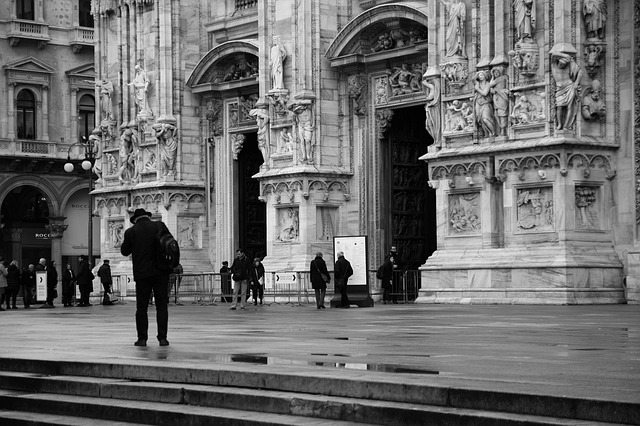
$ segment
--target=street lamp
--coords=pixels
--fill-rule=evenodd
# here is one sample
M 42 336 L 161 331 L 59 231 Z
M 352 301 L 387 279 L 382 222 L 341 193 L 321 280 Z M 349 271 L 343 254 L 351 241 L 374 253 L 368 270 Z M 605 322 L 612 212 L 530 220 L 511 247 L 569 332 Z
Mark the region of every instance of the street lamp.
M 93 205 L 93 198 L 92 194 L 94 182 L 91 170 L 96 160 L 94 146 L 95 143 L 99 143 L 99 138 L 100 130 L 95 128 L 88 140 L 84 135 L 81 142 L 77 142 L 69 146 L 67 162 L 64 166 L 64 171 L 71 174 L 74 170 L 74 165 L 70 157 L 70 152 L 73 146 L 80 145 L 84 147 L 84 158 L 81 164 L 81 168 L 88 172 L 89 183 L 88 234 L 88 262 L 91 269 L 93 265 L 93 213 L 92 209 Z

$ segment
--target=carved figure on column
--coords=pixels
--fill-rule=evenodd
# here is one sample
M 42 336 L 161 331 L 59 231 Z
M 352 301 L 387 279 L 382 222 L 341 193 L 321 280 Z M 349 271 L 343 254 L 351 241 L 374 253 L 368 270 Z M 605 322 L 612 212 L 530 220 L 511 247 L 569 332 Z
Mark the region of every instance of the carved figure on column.
M 233 157 L 234 160 L 238 160 L 238 156 L 243 148 L 243 145 L 246 137 L 244 134 L 240 133 L 235 133 L 230 136 L 231 141 L 231 145 Z
M 274 44 L 270 51 L 270 65 L 271 75 L 272 89 L 284 89 L 283 76 L 283 64 L 287 56 L 287 53 L 284 47 L 281 43 L 278 37 L 274 37 Z
M 446 23 L 445 44 L 446 48 L 445 57 L 453 57 L 460 56 L 466 58 L 466 48 L 465 33 L 466 11 L 466 6 L 464 2 L 460 0 L 440 0 L 440 1 L 447 11 L 446 18 Z
M 250 116 L 255 118 L 258 127 L 257 134 L 257 138 L 258 146 L 262 154 L 264 162 L 263 166 L 267 167 L 270 155 L 270 144 L 268 131 L 269 129 L 268 124 L 270 119 L 268 113 L 265 109 L 260 108 L 250 109 L 249 114 Z
M 536 111 L 536 107 L 529 101 L 525 95 L 521 95 L 515 105 L 511 114 L 512 122 L 513 125 L 526 124 L 532 122 L 534 118 Z
M 310 101 L 303 101 L 290 106 L 291 110 L 295 115 L 294 119 L 297 127 L 298 138 L 298 142 L 300 145 L 300 151 L 302 155 L 301 159 L 303 163 L 313 163 L 313 150 L 312 139 L 314 128 L 313 112 Z
M 277 151 L 279 154 L 288 153 L 293 153 L 293 138 L 290 131 L 287 126 L 280 131 L 278 139 L 278 144 Z
M 97 178 L 96 183 L 101 184 L 103 183 L 103 171 L 102 162 L 103 150 L 101 138 L 97 134 L 92 133 L 89 137 L 89 142 L 93 148 L 93 152 L 95 160 L 92 168 L 93 172 L 97 175 L 98 179 Z
M 606 4 L 605 0 L 583 0 L 583 15 L 587 32 L 587 37 L 590 39 L 605 39 L 605 27 L 607 16 Z
M 100 88 L 100 99 L 101 115 L 102 121 L 113 121 L 114 119 L 112 111 L 112 94 L 114 90 L 113 84 L 105 78 L 100 81 L 95 81 L 95 86 Z
M 602 88 L 599 80 L 594 80 L 589 88 L 586 89 L 582 102 L 582 108 L 581 110 L 583 118 L 588 121 L 595 121 L 605 117 L 606 111 L 605 101 L 602 98 Z
M 536 5 L 535 0 L 514 0 L 513 2 L 515 22 L 515 27 L 517 31 L 517 37 L 519 41 L 529 40 L 533 40 L 533 33 L 535 29 L 536 15 Z
M 139 113 L 147 111 L 147 102 L 146 98 L 149 82 L 146 72 L 140 65 L 136 65 L 135 70 L 136 74 L 133 81 L 126 83 L 128 85 L 134 87 L 135 97 L 135 102 L 138 108 Z
M 499 134 L 502 136 L 506 135 L 506 131 L 508 122 L 509 108 L 509 100 L 508 77 L 504 71 L 504 67 L 500 66 L 497 66 L 492 69 L 492 77 L 490 84 L 496 119 L 499 129 Z
M 575 61 L 572 56 L 554 47 L 551 51 L 552 73 L 556 86 L 555 96 L 556 104 L 556 118 L 555 116 L 556 129 L 561 130 L 568 130 L 572 128 L 577 114 L 578 102 L 578 96 L 580 89 L 580 82 L 582 75 L 582 70 Z
M 475 112 L 475 118 L 477 127 L 481 129 L 484 137 L 496 136 L 495 127 L 495 121 L 493 103 L 491 97 L 491 87 L 487 77 L 488 71 L 483 70 L 476 73 L 474 88 L 476 93 L 474 98 Z
M 120 138 L 119 159 L 119 168 L 116 175 L 120 183 L 130 182 L 135 172 L 135 158 L 133 150 L 133 131 L 129 128 L 125 128 Z
M 422 82 L 427 91 L 425 109 L 425 127 L 432 137 L 437 148 L 441 148 L 442 142 L 441 117 L 441 104 L 440 100 L 441 94 L 440 79 L 439 74 L 431 78 L 424 78 Z
M 175 119 L 167 117 L 161 117 L 156 124 L 152 125 L 155 132 L 155 136 L 157 139 L 160 152 L 161 166 L 161 171 L 163 176 L 173 176 L 175 172 L 178 143 L 176 132 Z

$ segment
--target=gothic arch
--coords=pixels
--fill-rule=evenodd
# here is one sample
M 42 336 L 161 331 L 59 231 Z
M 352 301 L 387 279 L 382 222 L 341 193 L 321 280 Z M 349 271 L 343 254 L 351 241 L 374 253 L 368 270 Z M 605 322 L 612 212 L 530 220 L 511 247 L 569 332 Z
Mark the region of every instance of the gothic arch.
M 61 212 L 60 203 L 58 203 L 58 193 L 56 190 L 55 186 L 51 181 L 38 176 L 28 176 L 23 175 L 19 176 L 16 176 L 3 183 L 1 192 L 0 193 L 0 205 L 3 203 L 9 193 L 16 188 L 26 186 L 31 186 L 36 188 L 46 196 L 50 217 L 61 216 Z

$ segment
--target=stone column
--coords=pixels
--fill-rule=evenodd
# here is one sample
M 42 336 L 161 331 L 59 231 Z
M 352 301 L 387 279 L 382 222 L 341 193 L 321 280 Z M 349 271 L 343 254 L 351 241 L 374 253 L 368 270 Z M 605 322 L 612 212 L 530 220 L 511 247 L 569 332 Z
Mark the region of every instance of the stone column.
M 66 217 L 49 217 L 49 223 L 46 228 L 51 238 L 51 260 L 55 262 L 58 275 L 58 281 L 56 284 L 56 288 L 60 299 L 62 295 L 61 280 L 63 267 L 61 259 L 61 251 L 63 233 L 69 227 L 63 223 Z
M 42 88 L 42 93 L 41 118 L 40 122 L 41 128 L 41 139 L 47 141 L 49 140 L 48 127 L 48 95 L 49 87 L 45 85 Z
M 509 61 L 508 58 L 507 53 L 510 49 L 508 47 L 508 39 L 509 35 L 508 26 L 508 22 L 509 11 L 511 11 L 512 0 L 497 0 L 493 10 L 493 22 L 494 40 L 493 38 L 494 54 L 493 59 L 490 64 L 492 66 L 507 65 Z
M 8 114 L 7 133 L 7 137 L 11 140 L 16 139 L 15 126 L 15 82 L 8 82 L 7 99 Z
M 480 43 L 480 57 L 476 66 L 478 69 L 488 67 L 492 58 L 491 48 L 494 37 L 493 31 L 494 23 L 494 14 L 489 0 L 480 0 L 480 9 L 475 11 L 478 15 L 476 21 L 480 28 L 478 29 L 480 36 L 476 38 L 476 43 Z
M 71 88 L 70 108 L 71 124 L 71 129 L 70 142 L 74 143 L 78 142 L 78 127 L 77 104 L 77 96 L 78 88 Z M 97 96 L 96 99 L 100 99 Z M 100 104 L 97 101 L 96 104 Z

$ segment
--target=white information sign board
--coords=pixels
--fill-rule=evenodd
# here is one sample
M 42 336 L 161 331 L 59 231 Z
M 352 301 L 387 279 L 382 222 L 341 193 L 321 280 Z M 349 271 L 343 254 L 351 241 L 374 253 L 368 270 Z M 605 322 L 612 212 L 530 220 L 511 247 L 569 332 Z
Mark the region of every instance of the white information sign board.
M 46 271 L 36 271 L 36 300 L 39 302 L 45 301 L 47 297 L 47 275 Z
M 367 245 L 366 236 L 350 236 L 346 237 L 334 237 L 334 262 L 337 261 L 337 253 L 342 251 L 346 260 L 350 262 L 354 272 L 353 276 L 350 277 L 348 281 L 348 285 L 367 285 Z

